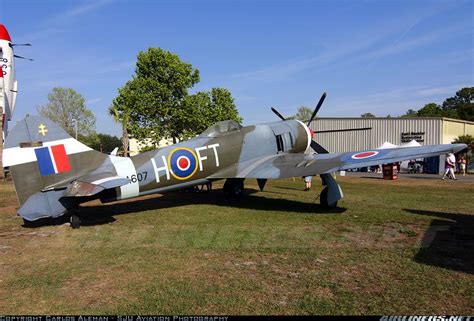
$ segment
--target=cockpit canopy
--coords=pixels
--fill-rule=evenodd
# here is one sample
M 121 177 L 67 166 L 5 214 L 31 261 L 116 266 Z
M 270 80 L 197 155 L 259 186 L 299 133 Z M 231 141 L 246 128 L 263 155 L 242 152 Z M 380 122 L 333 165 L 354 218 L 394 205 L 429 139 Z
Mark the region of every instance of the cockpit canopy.
M 200 136 L 214 137 L 218 137 L 226 134 L 239 131 L 242 127 L 240 124 L 235 121 L 231 120 L 226 120 L 224 121 L 220 121 L 213 125 L 203 132 Z

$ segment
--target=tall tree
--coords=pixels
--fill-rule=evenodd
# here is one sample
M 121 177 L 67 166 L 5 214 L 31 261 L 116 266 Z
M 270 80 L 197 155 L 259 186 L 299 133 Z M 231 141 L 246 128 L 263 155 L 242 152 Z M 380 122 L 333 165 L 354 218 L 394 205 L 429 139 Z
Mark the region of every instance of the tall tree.
M 55 87 L 48 95 L 48 104 L 38 107 L 38 111 L 41 116 L 46 117 L 56 123 L 72 136 L 75 135 L 76 120 L 78 133 L 83 136 L 88 136 L 94 132 L 96 119 L 91 110 L 86 107 L 84 98 L 73 89 L 69 88 Z
M 474 87 L 466 87 L 456 92 L 456 94 L 454 97 L 448 98 L 444 101 L 442 107 L 446 111 L 446 115 L 458 116 L 455 118 L 458 118 L 470 121 L 474 121 Z
M 90 145 L 88 145 L 92 148 L 101 152 L 109 154 L 111 152 L 117 147 L 118 147 L 122 144 L 121 140 L 117 137 L 106 134 L 99 133 L 95 136 L 97 136 L 97 141 Z
M 443 117 L 444 115 L 443 111 L 441 107 L 435 103 L 429 103 L 424 106 L 424 107 L 417 111 L 417 116 L 420 117 Z
M 149 138 L 153 141 L 157 142 L 164 137 L 178 138 L 182 125 L 173 121 L 173 117 L 181 106 L 189 88 L 190 88 L 199 81 L 199 71 L 193 68 L 191 64 L 181 61 L 178 55 L 172 53 L 159 48 L 151 48 L 138 54 L 136 68 L 136 76 L 128 83 L 127 98 L 128 101 L 133 101 L 133 107 L 128 114 L 130 118 L 129 129 L 131 134 L 138 139 L 142 139 Z
M 178 110 L 173 119 L 181 127 L 176 127 L 178 137 L 181 139 L 192 137 L 200 133 L 216 122 L 230 119 L 240 123 L 242 119 L 239 115 L 230 91 L 224 88 L 212 88 L 211 92 L 198 92 L 192 95 L 186 96 L 183 103 L 183 107 Z
M 402 118 L 409 118 L 418 117 L 418 115 L 417 111 L 413 109 L 409 109 L 405 114 L 400 116 Z
M 301 106 L 297 109 L 297 113 L 294 116 L 295 119 L 302 121 L 307 121 L 311 118 L 313 111 L 311 108 L 305 106 Z
M 373 114 L 369 112 L 365 113 L 360 116 L 363 118 L 373 118 L 377 117 Z
M 131 85 L 129 81 L 125 86 L 119 89 L 119 94 L 112 102 L 112 106 L 109 107 L 109 113 L 112 117 L 114 121 L 121 124 L 122 130 L 122 136 L 121 140 L 124 151 L 124 156 L 128 156 L 129 146 L 129 130 L 130 114 L 135 102 L 135 96 L 130 91 Z

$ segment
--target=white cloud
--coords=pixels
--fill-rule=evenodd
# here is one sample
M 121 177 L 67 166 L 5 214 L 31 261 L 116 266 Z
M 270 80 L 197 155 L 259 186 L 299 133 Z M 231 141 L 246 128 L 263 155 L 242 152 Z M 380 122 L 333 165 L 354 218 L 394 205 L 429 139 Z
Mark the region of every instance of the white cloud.
M 74 18 L 89 12 L 96 10 L 105 6 L 112 2 L 114 0 L 90 0 L 92 1 L 87 1 L 81 4 L 63 12 L 56 15 L 48 19 L 46 23 L 54 24 L 55 23 L 61 23 L 72 18 Z

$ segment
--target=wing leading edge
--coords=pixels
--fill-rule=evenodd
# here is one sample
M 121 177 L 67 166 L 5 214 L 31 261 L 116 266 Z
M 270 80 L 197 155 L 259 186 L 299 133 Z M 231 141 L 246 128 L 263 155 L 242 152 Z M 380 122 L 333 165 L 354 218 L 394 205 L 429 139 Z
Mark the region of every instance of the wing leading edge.
M 254 159 L 236 164 L 212 175 L 208 178 L 216 179 L 233 178 L 264 178 L 273 179 L 323 174 L 337 171 L 403 161 L 411 159 L 431 157 L 452 152 L 455 153 L 466 148 L 466 144 L 446 144 L 442 145 L 433 145 L 417 147 L 407 147 L 387 149 L 377 149 L 358 152 L 335 153 L 307 155 L 303 154 L 280 154 Z

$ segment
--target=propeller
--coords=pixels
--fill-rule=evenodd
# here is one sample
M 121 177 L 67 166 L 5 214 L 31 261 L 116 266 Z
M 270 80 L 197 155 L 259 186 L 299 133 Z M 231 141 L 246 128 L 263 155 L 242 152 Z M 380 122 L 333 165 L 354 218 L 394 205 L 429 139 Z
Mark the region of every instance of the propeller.
M 33 46 L 31 44 L 27 43 L 25 44 L 11 44 L 12 47 L 17 46 Z
M 31 61 L 33 61 L 33 59 L 27 58 L 22 56 L 16 55 L 13 56 L 16 58 L 23 59 Z
M 330 130 L 326 130 L 312 131 L 315 133 L 321 133 L 338 132 L 356 131 L 366 130 L 370 130 L 373 128 L 369 127 L 365 127 L 367 128 L 360 128 L 344 129 Z
M 310 119 L 307 124 L 308 127 L 312 121 L 321 107 L 327 95 L 327 92 L 324 92 L 321 97 Z
M 321 107 L 327 95 L 327 92 L 324 92 L 321 97 L 313 112 L 313 113 L 307 124 L 308 127 L 315 117 L 317 113 Z M 328 152 L 324 147 L 323 147 L 312 139 L 311 138 L 311 143 L 310 145 L 313 150 L 319 154 L 329 153 Z
M 287 120 L 273 107 L 271 107 L 272 112 L 274 112 L 278 117 L 284 121 Z

